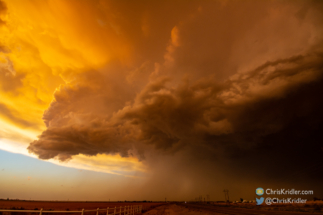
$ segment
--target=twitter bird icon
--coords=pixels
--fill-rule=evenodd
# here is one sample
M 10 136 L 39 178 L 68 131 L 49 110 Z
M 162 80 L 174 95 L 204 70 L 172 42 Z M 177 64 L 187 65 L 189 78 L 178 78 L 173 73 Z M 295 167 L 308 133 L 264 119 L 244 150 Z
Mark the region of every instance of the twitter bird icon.
M 261 199 L 256 198 L 257 205 L 261 205 L 264 201 L 264 197 L 259 198 Z

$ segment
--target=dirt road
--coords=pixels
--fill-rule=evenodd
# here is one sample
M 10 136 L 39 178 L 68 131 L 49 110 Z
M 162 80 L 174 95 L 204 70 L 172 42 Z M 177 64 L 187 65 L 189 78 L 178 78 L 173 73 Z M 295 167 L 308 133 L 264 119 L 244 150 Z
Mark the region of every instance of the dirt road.
M 157 207 L 143 214 L 144 215 L 199 215 L 216 214 L 222 214 L 220 213 L 211 213 L 203 210 L 186 208 L 185 207 L 174 204 L 168 204 L 170 205 L 165 205 Z

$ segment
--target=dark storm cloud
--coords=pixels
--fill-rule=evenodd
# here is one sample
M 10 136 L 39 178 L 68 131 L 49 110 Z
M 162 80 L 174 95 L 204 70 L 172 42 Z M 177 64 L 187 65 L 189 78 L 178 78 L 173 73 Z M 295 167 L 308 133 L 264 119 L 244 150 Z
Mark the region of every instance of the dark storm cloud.
M 119 153 L 124 156 L 128 156 L 127 152 L 130 147 L 128 142 L 122 139 L 128 139 L 124 136 L 127 132 L 124 127 L 119 126 L 110 121 L 114 110 L 119 108 L 122 103 L 117 97 L 122 95 L 121 91 L 113 81 L 109 80 L 111 77 L 107 78 L 99 72 L 93 71 L 80 74 L 77 78 L 68 85 L 62 85 L 55 93 L 55 100 L 45 112 L 43 118 L 48 129 L 39 136 L 39 140 L 32 142 L 28 148 L 30 152 L 37 153 L 41 159 L 49 159 L 58 156 L 60 160 L 70 159 L 72 155 L 80 154 L 93 155 L 100 153 Z M 118 90 L 118 96 L 111 97 L 111 94 L 117 93 Z
M 268 62 L 248 73 L 237 75 L 227 82 L 219 84 L 212 80 L 202 80 L 189 84 L 187 80 L 176 86 L 167 85 L 169 78 L 160 78 L 147 85 L 137 96 L 133 103 L 112 114 L 108 110 L 112 105 L 109 101 L 110 94 L 104 83 L 104 79 L 93 72 L 87 78 L 86 86 L 78 85 L 63 86 L 56 92 L 54 101 L 44 115 L 44 119 L 48 128 L 39 136 L 39 140 L 32 142 L 29 147 L 29 151 L 38 154 L 40 158 L 47 159 L 58 156 L 62 161 L 78 154 L 95 155 L 99 153 L 119 153 L 124 156 L 128 156 L 128 151 L 135 149 L 138 143 L 141 148 L 144 142 L 166 152 L 173 152 L 194 144 L 205 144 L 213 147 L 248 148 L 259 144 L 268 136 L 287 128 L 297 116 L 305 116 L 312 120 L 321 121 L 321 115 L 317 115 L 317 109 L 321 109 L 320 102 L 316 99 L 317 92 L 313 91 L 303 98 L 299 89 L 305 86 L 315 84 L 322 79 L 322 53 L 314 53 L 304 56 L 297 56 L 272 62 Z M 297 105 L 298 99 L 305 99 L 309 100 L 304 103 Z
M 292 104 L 291 99 L 298 103 L 298 93 L 301 99 L 302 92 L 296 92 L 303 86 L 315 84 L 322 79 L 322 53 L 305 56 L 298 56 L 267 63 L 247 74 L 243 74 L 221 85 L 215 83 L 211 81 L 198 82 L 191 85 L 184 83 L 176 88 L 169 88 L 165 86 L 165 79 L 147 87 L 137 98 L 134 105 L 123 110 L 125 118 L 140 128 L 139 138 L 162 149 L 176 148 L 178 144 L 183 146 L 197 142 L 215 146 L 246 147 L 255 144 L 259 144 L 263 138 L 284 129 L 289 126 L 296 116 L 307 116 L 311 118 L 315 117 L 320 122 L 321 116 L 317 115 L 321 102 L 315 98 L 319 94 L 315 91 L 309 93 L 306 105 L 287 105 Z

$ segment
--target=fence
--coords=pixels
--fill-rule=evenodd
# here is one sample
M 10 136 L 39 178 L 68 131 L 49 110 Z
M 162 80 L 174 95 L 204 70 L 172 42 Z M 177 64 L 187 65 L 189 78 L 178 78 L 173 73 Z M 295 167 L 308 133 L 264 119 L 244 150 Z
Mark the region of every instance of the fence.
M 130 206 L 123 206 L 125 207 L 120 206 L 119 208 L 115 207 L 113 208 L 101 209 L 97 208 L 96 210 L 86 210 L 82 209 L 82 211 L 51 211 L 53 210 L 47 211 L 42 210 L 44 209 L 36 210 L 0 210 L 0 214 L 2 212 L 18 212 L 35 213 L 39 213 L 39 215 L 41 215 L 44 213 L 81 213 L 81 215 L 84 215 L 84 213 L 89 212 L 96 212 L 96 215 L 99 215 L 99 211 L 106 211 L 106 215 L 118 215 L 116 214 L 125 215 L 133 215 L 136 213 L 142 213 L 142 205 L 134 205 Z M 113 210 L 114 211 L 110 213 L 111 210 Z

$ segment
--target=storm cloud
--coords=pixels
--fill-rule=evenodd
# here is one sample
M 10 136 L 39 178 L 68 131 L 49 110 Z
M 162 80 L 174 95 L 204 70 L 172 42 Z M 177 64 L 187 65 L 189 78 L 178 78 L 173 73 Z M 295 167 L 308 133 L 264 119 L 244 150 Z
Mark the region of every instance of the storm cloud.
M 323 119 L 319 111 L 322 107 L 321 101 L 317 100 L 317 92 L 314 86 L 321 82 L 323 57 L 322 53 L 313 53 L 303 56 L 297 56 L 266 63 L 247 73 L 237 74 L 226 81 L 219 83 L 212 79 L 193 81 L 184 80 L 178 85 L 171 85 L 171 77 L 160 77 L 150 82 L 130 103 L 119 109 L 118 100 L 119 93 L 115 98 L 111 97 L 111 89 L 114 85 L 108 82 L 102 74 L 94 71 L 87 73 L 82 82 L 82 78 L 68 85 L 61 86 L 55 94 L 55 100 L 43 116 L 48 129 L 40 135 L 38 140 L 31 143 L 28 149 L 44 159 L 53 158 L 57 156 L 62 160 L 69 159 L 76 154 L 94 155 L 101 153 L 119 153 L 124 156 L 128 156 L 134 150 L 148 144 L 166 152 L 173 152 L 190 145 L 199 144 L 209 145 L 213 147 L 251 147 L 261 143 L 264 138 L 289 127 L 296 117 L 303 117 L 308 118 L 308 123 L 314 126 Z M 308 95 L 304 95 L 303 88 L 313 88 L 313 92 L 307 89 Z
M 159 165 L 157 160 L 164 159 L 168 170 L 180 178 L 188 175 L 192 178 L 196 177 L 180 160 L 190 163 L 195 172 L 199 172 L 204 177 L 213 164 L 220 168 L 222 162 L 226 162 L 225 168 L 218 171 L 229 175 L 233 172 L 255 176 L 255 169 L 269 180 L 273 171 L 276 178 L 284 173 L 285 169 L 277 164 L 287 161 L 297 162 L 297 158 L 302 157 L 303 163 L 299 168 L 304 168 L 311 162 L 318 163 L 322 162 L 320 135 L 323 118 L 322 112 L 323 104 L 321 97 L 323 76 L 322 15 L 322 3 L 318 1 L 205 1 L 188 3 L 185 10 L 179 10 L 179 2 L 171 3 L 172 8 L 164 23 L 157 17 L 168 9 L 164 4 L 156 6 L 155 3 L 144 4 L 130 13 L 125 5 L 114 2 L 110 6 L 116 10 L 119 18 L 110 23 L 115 34 L 120 34 L 121 42 L 125 37 L 130 44 L 131 63 L 124 65 L 124 58 L 119 56 L 114 58 L 101 69 L 85 70 L 72 69 L 63 75 L 66 81 L 56 89 L 53 100 L 42 116 L 47 128 L 29 145 L 28 150 L 42 159 L 56 158 L 62 161 L 67 161 L 79 154 L 94 156 L 100 154 L 119 154 L 124 157 L 133 156 L 137 157 L 153 169 Z M 272 156 L 276 158 L 275 167 L 269 166 Z M 248 166 L 240 169 L 234 165 L 243 162 Z M 308 173 L 316 179 L 323 175 Z M 133 14 L 133 24 L 130 28 L 130 18 Z M 219 177 L 212 173 L 209 177 L 213 179 Z M 108 24 L 101 18 L 100 25 Z M 179 169 L 186 173 L 175 173 Z M 302 150 L 306 155 L 298 155 Z M 198 164 L 205 165 L 199 169 Z M 297 170 L 296 166 L 289 171 Z M 268 168 L 261 168 L 262 164 Z

